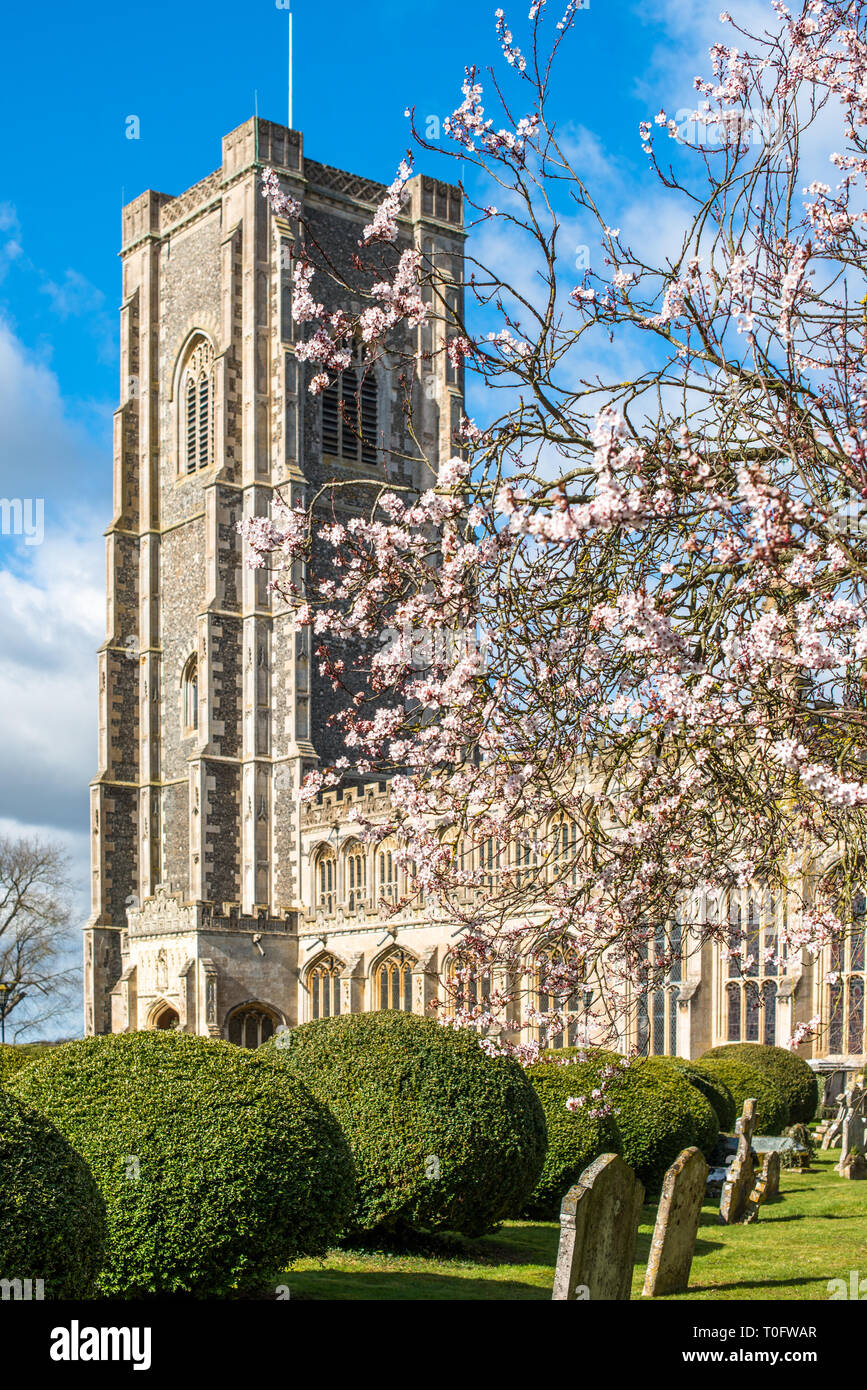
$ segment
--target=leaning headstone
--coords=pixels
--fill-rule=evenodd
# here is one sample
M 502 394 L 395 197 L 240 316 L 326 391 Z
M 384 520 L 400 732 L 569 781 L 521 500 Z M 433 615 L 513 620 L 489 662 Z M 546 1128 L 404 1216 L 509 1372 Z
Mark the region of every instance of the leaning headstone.
M 684 1291 L 688 1285 L 709 1167 L 697 1146 L 682 1151 L 665 1175 L 643 1288 L 643 1296 L 652 1297 Z
M 719 1218 L 722 1224 L 736 1224 L 744 1219 L 749 1199 L 755 1184 L 755 1174 L 751 1144 L 754 1127 L 757 1102 L 756 1098 L 747 1098 L 744 1103 L 743 1112 L 736 1125 L 738 1140 L 738 1150 L 722 1189 Z
M 838 1105 L 837 1114 L 826 1129 L 822 1138 L 821 1149 L 826 1152 L 839 1140 L 848 1110 L 848 1105 L 845 1093 L 838 1097 Z
M 637 1233 L 644 1196 L 644 1188 L 631 1169 L 615 1154 L 603 1154 L 588 1167 L 563 1200 L 560 1219 L 561 1230 L 552 1300 L 560 1301 L 586 1298 L 592 1300 L 630 1300 Z

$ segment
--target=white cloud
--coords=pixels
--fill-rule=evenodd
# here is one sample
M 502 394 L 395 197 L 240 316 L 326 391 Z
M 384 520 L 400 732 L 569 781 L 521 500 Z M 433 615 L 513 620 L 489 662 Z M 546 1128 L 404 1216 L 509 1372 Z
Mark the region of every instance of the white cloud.
M 56 311 L 63 318 L 90 314 L 101 309 L 105 302 L 105 294 L 74 269 L 66 269 L 63 283 L 59 285 L 52 281 L 47 281 L 41 288 L 41 292 L 49 296 Z

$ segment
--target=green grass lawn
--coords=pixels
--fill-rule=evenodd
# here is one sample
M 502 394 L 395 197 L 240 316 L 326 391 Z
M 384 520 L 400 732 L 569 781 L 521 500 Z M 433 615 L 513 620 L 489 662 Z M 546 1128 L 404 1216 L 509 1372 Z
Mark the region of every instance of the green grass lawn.
M 845 1181 L 832 1171 L 840 1153 L 832 1151 L 816 1157 L 812 1172 L 782 1172 L 781 1200 L 762 1208 L 759 1223 L 749 1226 L 721 1226 L 717 1217 L 718 1203 L 704 1206 L 688 1293 L 674 1297 L 694 1300 L 781 1299 L 828 1300 L 828 1280 L 848 1277 L 851 1269 L 867 1279 L 867 1183 Z M 337 1250 L 321 1261 L 302 1260 L 284 1276 L 292 1298 L 330 1300 L 550 1300 L 558 1237 L 556 1223 L 510 1222 L 492 1236 L 464 1243 L 460 1253 L 433 1257 Z M 656 1207 L 646 1206 L 640 1228 L 632 1297 L 640 1298 Z

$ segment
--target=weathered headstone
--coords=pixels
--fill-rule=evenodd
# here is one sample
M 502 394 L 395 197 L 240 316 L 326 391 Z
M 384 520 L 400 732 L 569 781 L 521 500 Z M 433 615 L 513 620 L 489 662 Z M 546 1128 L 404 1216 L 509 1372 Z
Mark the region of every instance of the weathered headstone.
M 823 1134 L 821 1146 L 823 1151 L 827 1151 L 839 1141 L 848 1110 L 848 1104 L 845 1092 L 838 1097 L 837 1115 L 828 1126 Z
M 801 1171 L 809 1171 L 814 1151 L 814 1141 L 806 1125 L 800 1122 L 792 1125 L 784 1130 L 784 1136 L 792 1139 L 794 1146 L 792 1150 L 786 1150 L 782 1152 L 782 1168 L 787 1169 L 797 1169 Z
M 845 1113 L 842 1120 L 840 1140 L 842 1152 L 838 1170 L 843 1175 L 844 1165 L 851 1168 L 852 1164 L 850 1160 L 854 1159 L 856 1169 L 858 1158 L 864 1159 L 865 1149 L 865 1129 L 864 1110 L 865 1092 L 862 1086 L 856 1082 L 844 1092 Z M 845 1176 L 852 1176 L 851 1172 L 847 1172 Z
M 590 1165 L 566 1195 L 561 1206 L 561 1230 L 552 1300 L 561 1301 L 585 1297 L 591 1300 L 626 1300 L 630 1298 L 637 1233 L 644 1196 L 644 1188 L 631 1169 L 615 1154 L 603 1154 Z
M 738 1150 L 722 1189 L 719 1218 L 722 1224 L 736 1224 L 744 1219 L 748 1202 L 755 1183 L 755 1174 L 751 1143 L 754 1128 L 757 1102 L 755 1098 L 747 1098 L 744 1103 L 743 1112 L 736 1124 L 738 1139 Z
M 684 1291 L 688 1285 L 709 1167 L 698 1147 L 691 1147 L 681 1153 L 665 1175 L 643 1288 L 644 1296 L 651 1297 Z
M 863 1151 L 852 1150 L 841 1159 L 838 1169 L 841 1176 L 850 1180 L 867 1180 L 867 1160 Z
M 780 1150 L 770 1150 L 763 1155 L 762 1165 L 759 1176 L 764 1186 L 764 1193 L 763 1200 L 767 1202 L 779 1198 L 782 1160 Z

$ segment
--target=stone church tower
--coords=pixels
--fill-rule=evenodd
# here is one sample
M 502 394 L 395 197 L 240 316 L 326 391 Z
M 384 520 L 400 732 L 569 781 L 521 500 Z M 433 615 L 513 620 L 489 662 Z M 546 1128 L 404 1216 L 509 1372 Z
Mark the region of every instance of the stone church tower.
M 302 206 L 314 238 L 350 287 L 359 237 L 384 193 L 383 186 L 305 158 L 301 134 L 257 118 L 224 137 L 221 167 L 177 198 L 147 190 L 123 210 L 122 402 L 115 418 L 114 514 L 107 533 L 107 636 L 99 657 L 99 764 L 91 798 L 92 912 L 85 929 L 85 1026 L 87 1034 L 168 1026 L 255 1046 L 281 1024 L 384 1007 L 427 1013 L 453 967 L 451 928 L 409 892 L 393 843 L 361 843 L 350 814 L 361 802 L 367 821 L 388 820 L 386 784 L 351 786 L 300 805 L 299 784 L 308 769 L 334 761 L 333 698 L 285 604 L 268 592 L 266 573 L 245 567 L 238 520 L 267 513 L 275 490 L 293 504 L 311 499 L 325 481 L 340 479 L 338 514 L 364 503 L 364 477 L 425 488 L 440 461 L 450 456 L 462 409 L 462 383 L 442 351 L 443 322 L 436 314 L 402 344 L 418 361 L 412 406 L 416 443 L 406 431 L 403 384 L 381 363 L 364 374 L 351 367 L 316 399 L 306 390 L 311 369 L 295 358 L 297 326 L 292 319 L 292 245 L 298 227 L 274 218 L 261 194 L 261 170 L 270 165 Z M 797 1024 L 819 1014 L 831 1022 L 814 1064 L 825 1069 L 863 1066 L 866 985 L 864 924 L 843 953 L 814 965 L 777 949 L 784 905 L 744 890 L 736 901 L 704 904 L 701 912 L 749 941 L 753 964 L 743 970 L 710 939 L 683 940 L 683 966 L 637 1005 L 619 1040 L 624 1050 L 696 1057 L 719 1041 L 783 1042 Z M 456 286 L 444 296 L 459 310 L 464 235 L 460 191 L 423 176 L 413 179 L 401 224 L 401 246 L 417 245 Z M 521 988 L 547 1010 L 537 965 L 529 960 Z M 559 1040 L 574 1040 L 588 1024 L 580 996 Z M 362 304 L 336 299 L 325 276 L 316 276 L 315 298 L 353 312 Z M 349 428 L 340 404 L 359 407 L 362 439 Z
M 114 515 L 107 533 L 107 638 L 99 653 L 99 763 L 91 794 L 92 914 L 85 928 L 85 1029 L 88 1034 L 160 1026 L 253 1043 L 299 1014 L 299 933 L 315 938 L 317 904 L 297 793 L 301 779 L 323 757 L 333 757 L 327 725 L 330 688 L 319 683 L 304 634 L 294 635 L 290 610 L 268 592 L 265 572 L 246 569 L 237 522 L 266 512 L 275 490 L 295 504 L 326 478 L 376 475 L 423 487 L 431 480 L 427 465 L 406 435 L 398 384 L 379 366 L 360 389 L 364 444 L 347 429 L 338 402 L 345 380 L 317 399 L 307 392 L 308 367 L 296 361 L 291 281 L 293 226 L 274 219 L 261 193 L 261 170 L 275 167 L 284 189 L 299 200 L 316 239 L 352 284 L 352 255 L 384 187 L 306 158 L 300 133 L 256 118 L 223 138 L 221 167 L 178 197 L 147 191 L 123 209 L 121 340 L 122 403 L 114 419 Z M 441 354 L 427 358 L 443 327 L 437 320 L 416 333 L 419 372 L 414 421 L 430 465 L 448 454 L 462 407 L 460 384 Z M 459 190 L 419 175 L 411 184 L 400 237 L 460 273 L 462 208 Z M 320 276 L 314 286 L 322 298 L 328 289 Z

